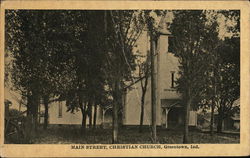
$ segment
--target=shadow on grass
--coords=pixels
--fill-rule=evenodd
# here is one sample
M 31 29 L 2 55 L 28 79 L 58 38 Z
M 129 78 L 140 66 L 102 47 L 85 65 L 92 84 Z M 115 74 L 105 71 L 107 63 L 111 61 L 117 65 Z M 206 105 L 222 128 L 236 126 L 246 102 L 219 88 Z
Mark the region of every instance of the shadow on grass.
M 65 126 L 58 127 L 51 127 L 46 130 L 40 130 L 38 135 L 32 143 L 37 144 L 112 144 L 112 129 L 104 129 L 100 128 L 92 129 L 86 129 L 85 133 L 82 132 L 80 127 L 76 126 L 71 126 L 63 127 Z M 213 137 L 208 133 L 200 132 L 192 129 L 189 133 L 191 143 L 194 144 L 235 144 L 240 143 L 240 135 L 219 134 L 215 133 Z M 144 129 L 140 134 L 138 128 L 129 128 L 121 127 L 119 130 L 119 144 L 151 144 L 151 132 L 150 127 Z M 158 142 L 161 144 L 182 144 L 183 134 L 182 130 L 168 130 L 159 128 L 157 131 Z

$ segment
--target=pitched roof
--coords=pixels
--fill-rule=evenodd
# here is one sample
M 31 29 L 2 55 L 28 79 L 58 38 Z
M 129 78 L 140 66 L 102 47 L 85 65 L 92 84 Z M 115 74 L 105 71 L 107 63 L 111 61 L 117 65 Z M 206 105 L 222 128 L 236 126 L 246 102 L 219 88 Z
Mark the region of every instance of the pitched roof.
M 179 99 L 161 99 L 161 107 L 165 108 L 178 107 L 182 107 L 181 103 L 180 105 L 181 100 Z

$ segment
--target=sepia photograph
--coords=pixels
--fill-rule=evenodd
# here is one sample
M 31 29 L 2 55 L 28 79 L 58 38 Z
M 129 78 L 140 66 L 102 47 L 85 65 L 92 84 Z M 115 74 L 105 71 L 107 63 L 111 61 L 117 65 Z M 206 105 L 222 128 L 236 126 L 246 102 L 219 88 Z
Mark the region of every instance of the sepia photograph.
M 93 150 L 125 150 L 165 150 L 199 150 L 201 145 L 224 144 L 239 146 L 242 142 L 242 137 L 248 138 L 242 131 L 242 110 L 246 105 L 241 104 L 242 96 L 241 86 L 242 52 L 242 9 L 110 9 L 20 9 L 13 7 L 4 10 L 4 24 L 2 29 L 4 36 L 3 74 L 3 102 L 1 114 L 3 114 L 2 129 L 3 145 L 67 145 L 68 150 L 74 151 Z
M 191 143 L 239 143 L 240 127 L 240 10 L 235 10 L 5 10 L 5 138 L 5 143 L 33 143 L 37 144 L 78 143 L 82 144 L 119 143 L 131 144 L 152 143 L 174 144 Z

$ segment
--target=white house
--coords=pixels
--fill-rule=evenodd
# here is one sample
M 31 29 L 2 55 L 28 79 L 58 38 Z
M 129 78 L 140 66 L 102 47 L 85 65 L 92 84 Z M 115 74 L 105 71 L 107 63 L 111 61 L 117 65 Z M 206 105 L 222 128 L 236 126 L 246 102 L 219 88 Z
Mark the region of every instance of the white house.
M 50 125 L 57 125 L 55 124 L 62 125 L 81 125 L 82 121 L 82 114 L 80 110 L 75 110 L 72 114 L 69 110 L 69 112 L 67 112 L 66 101 L 57 101 L 49 104 L 49 116 L 48 120 Z M 109 111 L 110 107 L 108 107 L 104 109 L 99 106 L 97 106 L 97 114 L 96 125 L 100 126 L 101 125 L 106 124 L 104 125 L 112 123 L 112 113 L 113 112 Z M 40 117 L 40 122 L 43 123 L 43 114 L 41 118 Z M 94 116 L 94 108 L 93 106 L 92 112 L 92 116 Z M 88 116 L 86 122 L 88 126 L 89 120 Z M 41 109 L 43 109 L 43 106 L 41 106 Z M 41 110 L 42 112 L 44 111 L 42 110 Z

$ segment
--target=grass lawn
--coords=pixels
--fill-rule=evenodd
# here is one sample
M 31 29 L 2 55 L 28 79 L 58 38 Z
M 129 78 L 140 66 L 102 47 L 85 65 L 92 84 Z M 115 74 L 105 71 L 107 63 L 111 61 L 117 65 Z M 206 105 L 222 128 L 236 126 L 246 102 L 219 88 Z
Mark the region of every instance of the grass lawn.
M 110 144 L 112 139 L 112 129 L 103 129 L 99 128 L 95 130 L 91 129 L 87 129 L 86 134 L 81 133 L 79 127 L 72 126 L 62 127 L 50 127 L 45 131 L 41 129 L 39 132 L 39 134 L 33 141 L 34 144 Z M 213 137 L 208 134 L 210 133 L 205 133 L 193 130 L 190 130 L 190 137 L 191 143 L 200 144 L 218 143 L 225 144 L 240 143 L 240 135 L 224 134 L 219 134 L 215 133 Z M 149 126 L 141 133 L 138 132 L 138 129 L 134 128 L 123 128 L 125 127 L 119 129 L 119 143 L 124 144 L 151 144 L 151 134 Z M 173 130 L 161 129 L 157 129 L 158 142 L 162 144 L 182 144 L 182 139 L 183 135 L 181 130 Z

